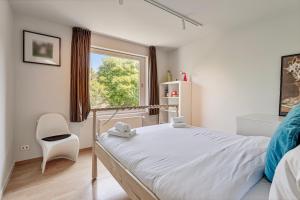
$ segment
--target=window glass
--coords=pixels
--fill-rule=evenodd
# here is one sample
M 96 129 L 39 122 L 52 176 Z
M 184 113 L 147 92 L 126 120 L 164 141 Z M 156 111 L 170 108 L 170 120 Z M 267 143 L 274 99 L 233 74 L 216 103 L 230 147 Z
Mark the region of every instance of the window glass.
M 97 51 L 92 51 L 90 55 L 90 97 L 91 107 L 100 107 L 123 106 L 136 106 L 141 104 L 141 94 L 144 94 L 141 91 L 141 87 L 143 84 L 141 73 L 141 65 L 141 61 L 127 56 L 110 55 L 109 53 L 104 53 Z

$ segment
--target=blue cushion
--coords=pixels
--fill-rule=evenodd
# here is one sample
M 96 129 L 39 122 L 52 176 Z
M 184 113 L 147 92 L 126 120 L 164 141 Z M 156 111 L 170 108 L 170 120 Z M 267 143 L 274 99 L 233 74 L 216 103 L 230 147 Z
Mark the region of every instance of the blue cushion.
M 281 124 L 280 124 L 275 133 L 272 137 L 270 142 L 268 146 L 266 157 L 265 174 L 267 179 L 271 182 L 272 182 L 276 167 L 283 156 L 290 150 L 294 148 L 299 144 L 298 142 L 300 134 L 300 104 L 297 105 L 293 107 L 293 108 L 288 114 Z

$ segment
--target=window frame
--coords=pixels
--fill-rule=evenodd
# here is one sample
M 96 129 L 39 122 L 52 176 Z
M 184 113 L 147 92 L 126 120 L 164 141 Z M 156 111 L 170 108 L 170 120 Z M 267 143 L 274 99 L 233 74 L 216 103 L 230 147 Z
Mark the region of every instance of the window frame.
M 90 49 L 90 53 L 102 54 L 106 55 L 111 56 L 128 59 L 131 59 L 139 61 L 140 67 L 139 74 L 139 105 L 146 105 L 147 101 L 147 97 L 148 79 L 148 64 L 147 66 L 148 60 L 148 56 L 145 56 L 126 52 L 110 49 L 95 46 L 91 46 Z M 114 112 L 115 111 L 107 111 L 102 113 L 103 114 L 110 114 Z M 118 113 L 132 113 L 132 111 L 121 111 Z

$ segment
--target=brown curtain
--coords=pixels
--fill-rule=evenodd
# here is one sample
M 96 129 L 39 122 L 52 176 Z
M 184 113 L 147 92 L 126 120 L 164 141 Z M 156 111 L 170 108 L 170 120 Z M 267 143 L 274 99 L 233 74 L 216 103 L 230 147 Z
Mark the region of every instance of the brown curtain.
M 149 49 L 149 94 L 150 98 L 149 101 L 149 105 L 159 105 L 159 93 L 158 89 L 157 70 L 157 66 L 156 53 L 156 49 L 154 46 L 150 46 Z M 149 112 L 150 115 L 155 115 L 159 114 L 159 109 L 150 109 Z
M 89 88 L 89 64 L 91 36 L 91 31 L 77 27 L 73 27 L 72 41 L 71 52 L 71 85 L 70 90 L 71 88 L 70 95 L 70 116 L 71 122 L 79 122 L 83 121 L 87 118 L 90 111 Z

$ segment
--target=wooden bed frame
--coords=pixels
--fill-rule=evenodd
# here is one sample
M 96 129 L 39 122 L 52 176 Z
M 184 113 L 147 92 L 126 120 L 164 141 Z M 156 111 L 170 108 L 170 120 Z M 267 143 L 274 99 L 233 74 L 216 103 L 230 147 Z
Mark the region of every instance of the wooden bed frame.
M 97 112 L 105 111 L 109 111 L 130 110 L 149 109 L 153 109 L 175 107 L 178 116 L 178 105 L 151 105 L 149 106 L 125 107 L 102 108 L 98 109 L 92 109 L 93 115 L 93 143 L 92 150 L 93 148 L 92 155 L 92 176 L 93 182 L 97 177 L 97 158 L 100 160 L 127 193 L 130 199 L 135 200 L 159 200 L 159 198 L 148 188 L 123 165 L 97 141 Z

